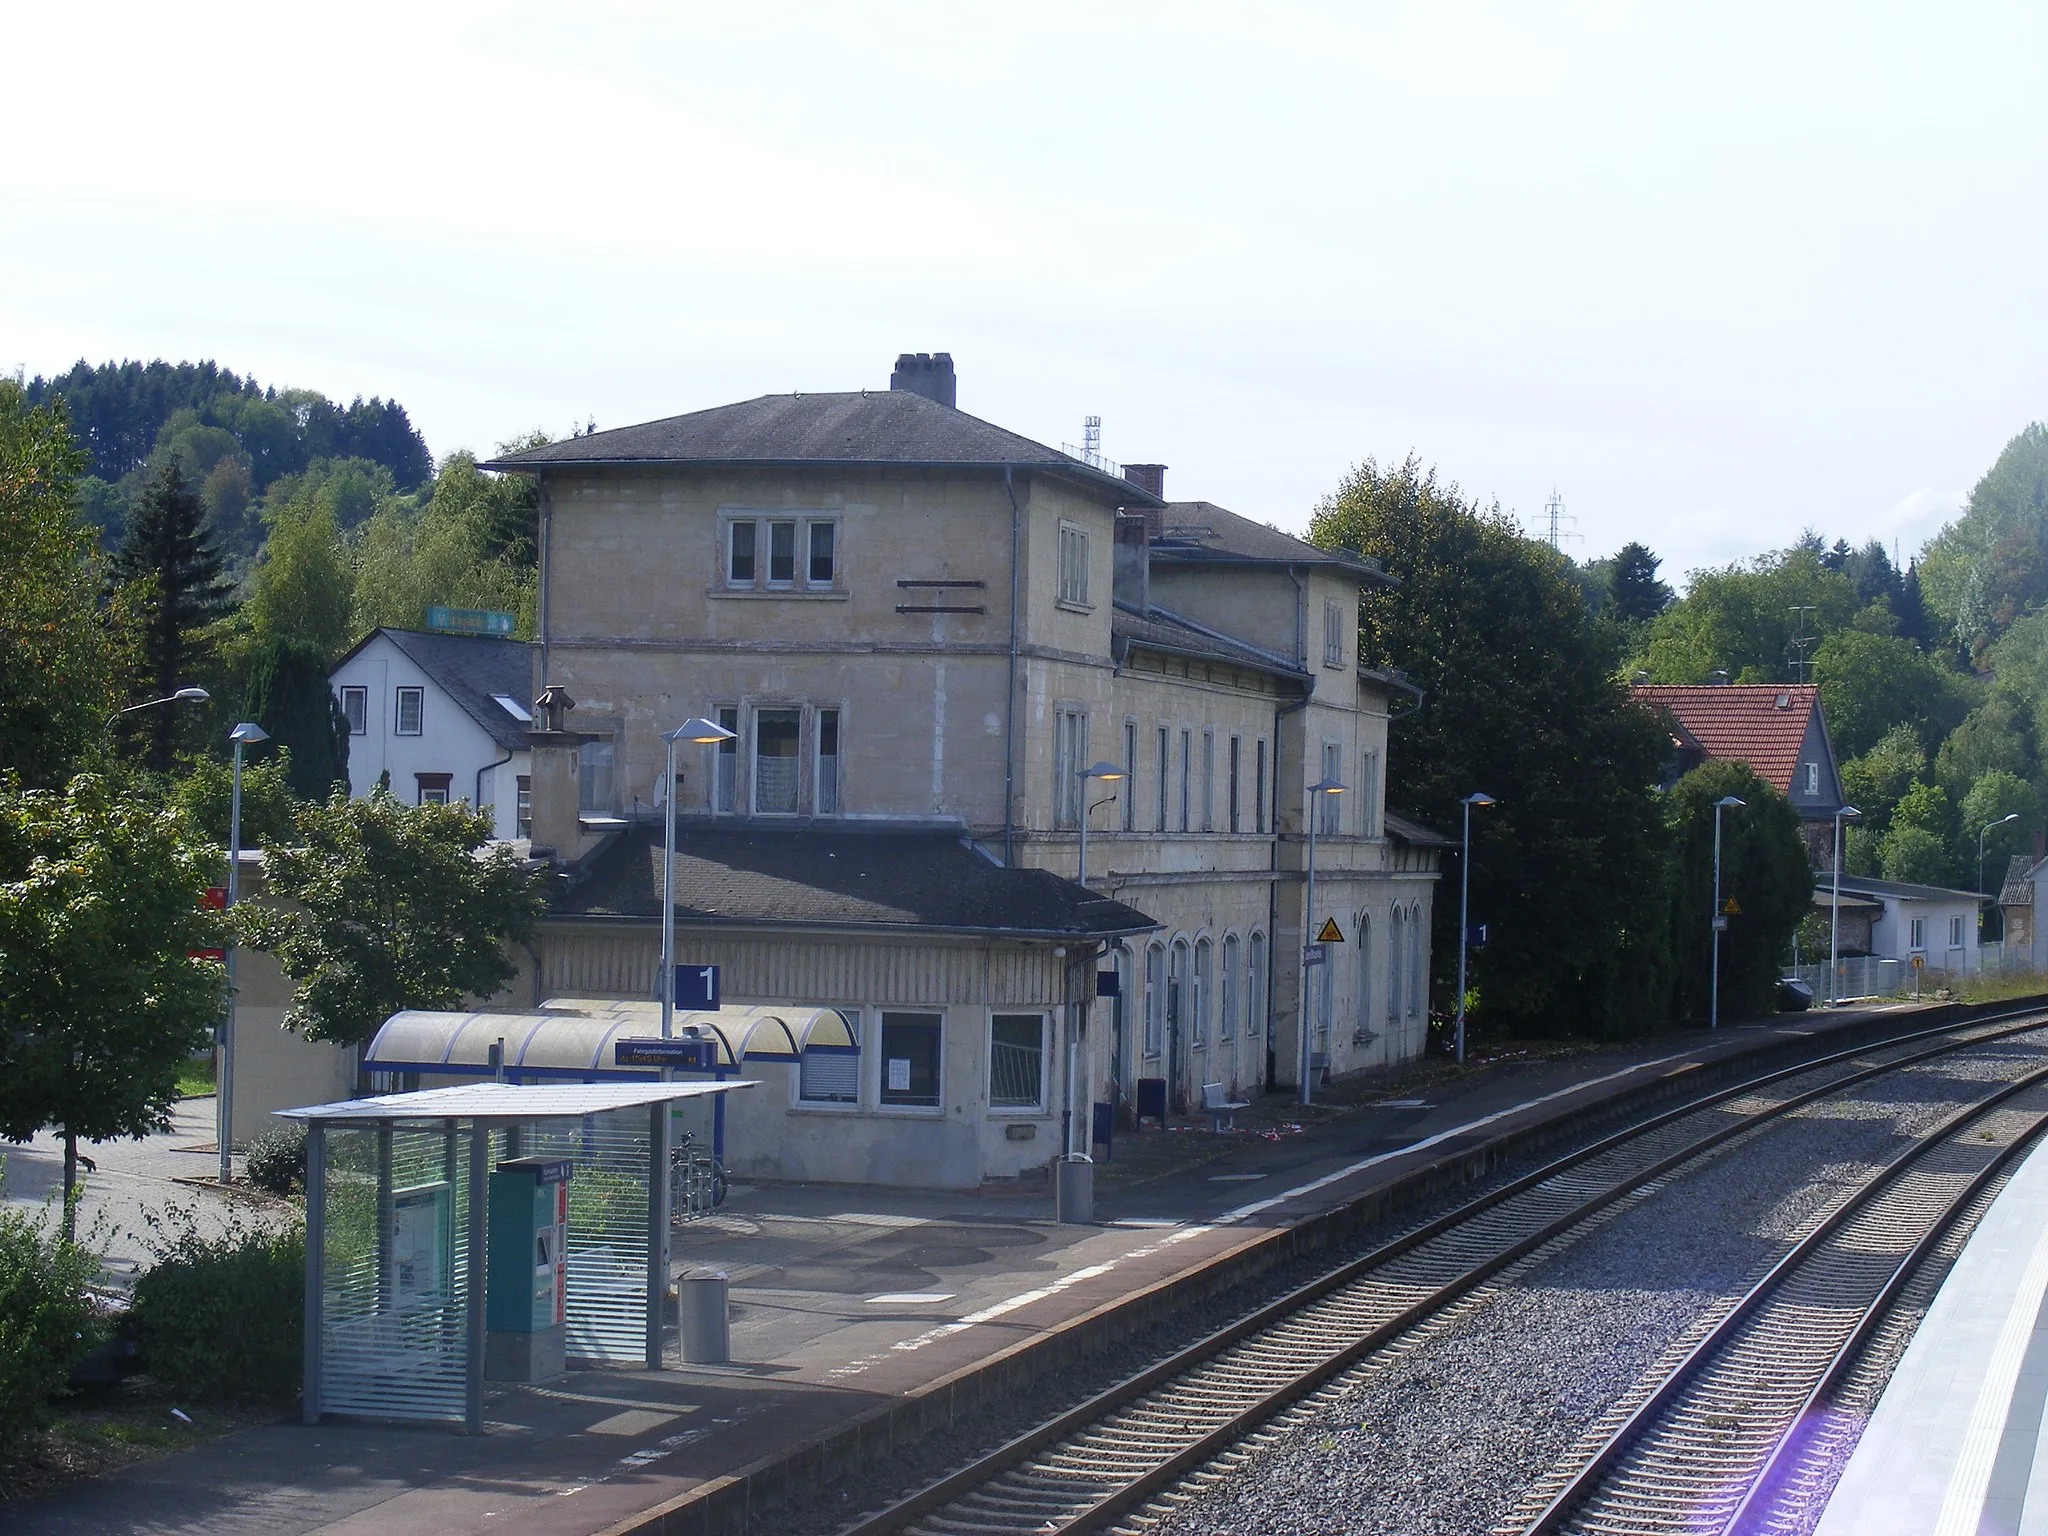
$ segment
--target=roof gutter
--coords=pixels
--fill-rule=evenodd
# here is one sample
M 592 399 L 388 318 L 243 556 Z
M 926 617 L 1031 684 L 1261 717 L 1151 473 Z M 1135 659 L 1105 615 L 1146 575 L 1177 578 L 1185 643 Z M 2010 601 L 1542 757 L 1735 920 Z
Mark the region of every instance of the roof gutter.
M 505 756 L 491 763 L 481 766 L 476 772 L 476 795 L 471 804 L 480 812 L 484 804 L 483 795 L 483 782 L 485 774 L 511 762 L 516 753 L 508 748 Z
M 915 924 L 823 923 L 753 919 L 693 918 L 678 912 L 676 927 L 781 936 L 793 933 L 845 934 L 855 936 L 916 938 L 926 936 L 1040 941 L 1066 943 L 1102 940 L 1163 930 L 1165 925 L 1151 919 L 1140 925 L 1074 930 Z M 541 920 L 545 923 L 584 924 L 595 926 L 659 924 L 658 914 L 643 916 L 599 914 L 551 914 Z
M 479 464 L 478 468 L 501 473 L 539 474 L 558 469 L 665 469 L 859 470 L 881 472 L 924 470 L 952 473 L 1001 469 L 1007 480 L 1014 470 L 1057 475 L 1097 492 L 1109 494 L 1116 505 L 1164 508 L 1169 503 L 1116 476 L 1112 476 L 1076 460 L 1053 461 L 925 460 L 792 458 L 681 458 L 656 456 L 643 458 L 553 458 L 532 462 L 499 458 Z

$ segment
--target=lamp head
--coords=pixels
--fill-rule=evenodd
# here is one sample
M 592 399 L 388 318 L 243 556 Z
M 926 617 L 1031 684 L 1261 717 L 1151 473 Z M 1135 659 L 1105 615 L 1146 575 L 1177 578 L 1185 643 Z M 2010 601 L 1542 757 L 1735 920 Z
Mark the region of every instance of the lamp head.
M 244 721 L 237 724 L 229 734 L 229 741 L 236 745 L 244 746 L 253 745 L 270 739 L 269 733 L 253 722 Z
M 1340 794 L 1346 792 L 1346 786 L 1335 778 L 1325 778 L 1310 786 L 1308 792 L 1318 794 Z
M 737 733 L 703 717 L 692 717 L 672 732 L 662 733 L 662 739 L 669 743 L 689 742 L 708 745 L 736 739 Z
M 1723 797 L 1714 803 L 1717 809 L 1726 808 L 1740 808 L 1746 805 L 1745 801 L 1733 795 Z
M 1126 777 L 1125 770 L 1105 761 L 1099 761 L 1089 767 L 1078 771 L 1080 776 L 1092 780 L 1117 781 Z
M 172 696 L 173 701 L 188 702 L 207 702 L 210 698 L 210 694 L 205 688 L 196 686 L 188 686 L 179 689 Z
M 1839 819 L 1860 819 L 1862 814 L 1859 809 L 1851 805 L 1844 805 L 1838 809 L 1835 816 Z
M 2000 819 L 1997 824 L 2006 824 L 2020 819 L 2020 813 L 2015 811 Z
M 1477 807 L 1484 807 L 1491 806 L 1497 803 L 1495 798 L 1483 792 L 1475 792 L 1463 798 L 1463 803 Z

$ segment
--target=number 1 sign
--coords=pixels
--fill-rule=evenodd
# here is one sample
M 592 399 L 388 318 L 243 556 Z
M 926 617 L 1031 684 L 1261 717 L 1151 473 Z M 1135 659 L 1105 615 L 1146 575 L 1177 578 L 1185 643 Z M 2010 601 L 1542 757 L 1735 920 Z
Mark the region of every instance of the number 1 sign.
M 718 966 L 679 964 L 675 967 L 673 1000 L 676 1010 L 699 1011 L 712 1011 L 720 1008 L 720 970 Z

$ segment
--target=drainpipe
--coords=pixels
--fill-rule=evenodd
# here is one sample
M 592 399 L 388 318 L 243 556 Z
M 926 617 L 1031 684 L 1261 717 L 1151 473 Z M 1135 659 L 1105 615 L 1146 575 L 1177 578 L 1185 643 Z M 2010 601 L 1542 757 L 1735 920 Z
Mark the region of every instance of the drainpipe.
M 1019 617 L 1021 514 L 1010 466 L 1004 465 L 1003 484 L 1011 509 L 1010 607 L 1005 732 L 1004 864 L 1014 868 L 1014 722 L 1019 652 Z
M 1276 994 L 1278 921 L 1277 894 L 1281 833 L 1279 787 L 1281 779 L 1280 764 L 1281 723 L 1287 715 L 1306 709 L 1311 693 L 1305 691 L 1300 700 L 1276 704 L 1274 715 L 1272 775 L 1269 785 L 1269 826 L 1272 832 L 1269 847 L 1269 908 L 1267 930 L 1269 937 L 1265 981 L 1267 993 L 1265 1011 L 1268 1069 L 1265 1075 L 1265 1087 L 1270 1092 L 1274 1085 L 1272 1068 L 1274 1060 L 1274 1003 Z
M 498 767 L 503 766 L 511 762 L 515 754 L 509 749 L 505 756 L 478 769 L 476 775 L 475 798 L 471 805 L 479 811 L 483 808 L 482 790 L 484 775 Z M 493 823 L 494 833 L 496 828 L 496 818 L 494 805 Z

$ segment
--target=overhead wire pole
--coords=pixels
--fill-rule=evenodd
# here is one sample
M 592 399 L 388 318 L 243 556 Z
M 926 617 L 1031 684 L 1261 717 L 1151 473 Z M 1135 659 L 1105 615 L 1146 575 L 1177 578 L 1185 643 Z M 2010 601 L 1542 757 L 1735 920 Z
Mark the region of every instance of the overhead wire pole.
M 1834 819 L 1834 854 L 1830 928 L 1828 1001 L 1831 1007 L 1839 1004 L 1838 968 L 1838 941 L 1843 832 L 1843 820 L 1860 818 L 1861 812 L 1855 806 L 1845 805 L 1837 808 Z

